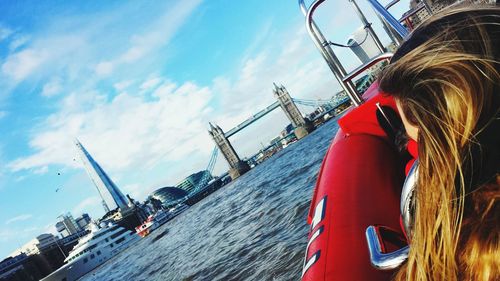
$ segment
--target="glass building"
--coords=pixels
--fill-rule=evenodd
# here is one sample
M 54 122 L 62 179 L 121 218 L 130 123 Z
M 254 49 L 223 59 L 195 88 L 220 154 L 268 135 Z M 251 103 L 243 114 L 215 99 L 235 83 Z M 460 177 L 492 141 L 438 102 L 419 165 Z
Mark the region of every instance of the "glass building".
M 129 209 L 129 200 L 123 194 L 97 162 L 95 161 L 89 153 L 78 140 L 75 140 L 75 144 L 78 152 L 86 170 L 89 176 L 96 187 L 98 192 L 101 197 L 105 211 L 105 212 L 109 212 L 110 210 L 109 206 L 114 204 L 122 210 Z
M 200 182 L 205 175 L 209 181 L 213 178 L 211 174 L 206 170 L 204 170 L 190 175 L 176 185 L 177 188 L 184 190 L 189 193 L 193 191 Z
M 169 207 L 174 206 L 182 202 L 183 200 L 188 194 L 189 193 L 184 190 L 176 187 L 164 187 L 154 191 L 151 195 L 151 197 L 161 201 L 164 206 Z

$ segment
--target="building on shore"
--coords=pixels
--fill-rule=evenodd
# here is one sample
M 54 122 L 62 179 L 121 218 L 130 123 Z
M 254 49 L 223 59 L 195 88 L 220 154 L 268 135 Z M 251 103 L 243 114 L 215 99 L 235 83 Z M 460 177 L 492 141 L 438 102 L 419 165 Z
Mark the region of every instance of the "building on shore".
M 86 229 L 87 226 L 91 223 L 91 219 L 88 214 L 84 214 L 78 218 L 74 219 L 70 212 L 59 216 L 59 220 L 55 226 L 57 230 L 61 237 L 67 237 L 82 231 Z
M 67 213 L 59 216 L 59 220 L 56 224 L 56 229 L 62 237 L 65 237 L 76 233 L 81 230 L 71 214 Z
M 78 140 L 75 140 L 75 144 L 79 155 L 87 172 L 87 173 L 94 184 L 101 198 L 103 207 L 105 211 L 105 215 L 98 221 L 103 222 L 110 222 L 115 223 L 129 230 L 135 231 L 135 227 L 141 224 L 147 217 L 147 212 L 142 209 L 140 205 L 129 197 L 124 195 L 107 174 Z M 116 206 L 116 208 L 110 208 Z
M 50 267 L 45 263 L 38 257 L 33 255 L 28 255 L 24 253 L 21 253 L 13 257 L 9 256 L 0 262 L 0 280 L 5 281 L 19 281 L 34 280 L 38 280 L 48 275 L 51 271 Z
M 204 177 L 207 178 L 207 182 L 213 179 L 213 177 L 208 170 L 204 170 L 196 173 L 194 173 L 190 175 L 178 183 L 175 187 L 183 190 L 189 193 L 196 189 L 196 188 Z
M 76 224 L 77 224 L 80 229 L 80 230 L 84 230 L 91 222 L 92 221 L 89 215 L 85 213 L 79 217 L 75 219 Z
M 74 234 L 61 238 L 49 233 L 42 234 L 33 239 L 14 252 L 0 263 L 0 281 L 34 280 L 38 280 L 44 277 L 60 267 L 64 264 L 64 260 L 77 243 L 79 238 L 85 236 L 89 230 L 84 230 Z
M 189 194 L 186 190 L 176 187 L 163 187 L 158 189 L 151 194 L 151 197 L 161 202 L 163 206 L 167 208 L 172 207 L 178 204 L 183 202 L 188 195 Z
M 379 54 L 380 52 L 376 44 L 374 39 L 369 34 L 367 29 L 364 26 L 360 27 L 352 33 L 347 42 L 347 45 L 360 61 L 362 63 L 366 63 L 372 58 Z

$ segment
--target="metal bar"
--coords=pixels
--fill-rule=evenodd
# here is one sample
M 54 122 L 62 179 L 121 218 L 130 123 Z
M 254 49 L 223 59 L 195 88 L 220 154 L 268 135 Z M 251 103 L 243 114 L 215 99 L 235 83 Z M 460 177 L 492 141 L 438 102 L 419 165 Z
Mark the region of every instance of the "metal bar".
M 380 20 L 387 34 L 390 38 L 393 43 L 397 45 L 395 46 L 399 46 L 403 43 L 403 38 L 396 33 L 387 22 L 382 18 L 380 14 L 376 13 L 377 18 Z M 385 7 L 386 11 L 401 0 L 393 0 L 392 2 L 388 3 Z
M 376 34 L 373 29 L 371 23 L 369 23 L 365 16 L 355 1 L 356 0 L 349 0 L 353 5 L 357 13 L 363 24 L 365 29 L 370 35 L 373 39 L 377 47 L 381 53 L 387 52 L 385 48 Z
M 376 13 L 377 18 L 379 19 L 382 24 L 384 29 L 389 37 L 390 37 L 391 41 L 398 46 L 400 46 L 403 41 L 401 37 L 397 35 L 397 34 L 390 26 L 380 15 Z
M 349 96 L 353 103 L 357 106 L 361 105 L 363 101 L 361 97 L 357 92 L 354 85 L 351 81 L 343 81 L 343 78 L 347 73 L 326 40 L 313 20 L 312 17 L 317 7 L 326 0 L 315 0 L 308 9 L 305 5 L 304 0 L 298 0 L 301 10 L 305 15 L 306 19 L 306 27 L 309 34 L 318 49 L 330 68 L 338 82 Z
M 376 0 L 367 0 L 372 6 L 377 14 L 379 14 L 397 34 L 403 38 L 405 38 L 408 34 L 409 33 L 407 29 L 395 18 Z
M 403 42 L 403 38 L 397 34 L 395 32 L 383 18 L 377 13 L 377 17 L 380 19 L 386 30 L 386 31 L 391 39 L 397 46 L 401 46 L 401 45 Z M 393 6 L 401 1 L 399 0 L 393 0 L 385 6 L 385 9 L 388 10 Z
M 365 234 L 367 241 L 369 250 L 370 260 L 373 266 L 378 269 L 383 270 L 390 270 L 398 267 L 407 259 L 409 251 L 409 246 L 406 246 L 397 250 L 393 252 L 387 253 L 383 253 L 380 238 L 381 237 L 378 232 L 377 227 L 369 226 L 366 230 Z
M 386 11 L 387 10 L 399 2 L 401 0 L 394 0 L 392 1 L 385 6 Z
M 392 53 L 388 52 L 386 52 L 375 57 L 365 64 L 355 69 L 350 73 L 343 77 L 344 82 L 345 81 L 352 80 L 353 78 L 357 76 L 370 67 L 381 61 L 386 60 L 390 60 L 390 59 L 393 55 Z

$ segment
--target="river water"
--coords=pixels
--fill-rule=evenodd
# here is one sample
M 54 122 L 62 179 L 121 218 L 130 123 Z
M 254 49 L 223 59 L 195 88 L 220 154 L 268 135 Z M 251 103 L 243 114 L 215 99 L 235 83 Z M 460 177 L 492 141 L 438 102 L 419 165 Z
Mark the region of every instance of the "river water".
M 336 120 L 331 120 L 303 139 L 291 145 L 238 179 L 217 191 L 158 229 L 105 264 L 83 277 L 85 281 L 96 280 L 238 280 L 300 280 L 308 229 L 306 218 L 315 182 L 321 162 L 331 140 L 338 128 Z

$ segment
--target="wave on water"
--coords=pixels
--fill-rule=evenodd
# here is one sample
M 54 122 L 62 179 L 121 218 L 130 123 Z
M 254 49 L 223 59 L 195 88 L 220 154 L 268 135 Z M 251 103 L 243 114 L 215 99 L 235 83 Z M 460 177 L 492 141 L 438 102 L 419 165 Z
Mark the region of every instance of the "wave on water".
M 293 144 L 233 182 L 212 194 L 102 266 L 83 277 L 83 281 L 122 280 L 300 280 L 308 229 L 306 218 L 318 171 L 325 153 L 334 135 L 338 129 L 336 120 L 331 120 L 303 139 Z

